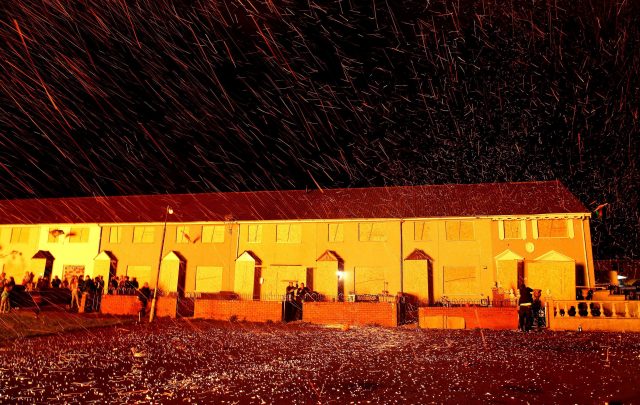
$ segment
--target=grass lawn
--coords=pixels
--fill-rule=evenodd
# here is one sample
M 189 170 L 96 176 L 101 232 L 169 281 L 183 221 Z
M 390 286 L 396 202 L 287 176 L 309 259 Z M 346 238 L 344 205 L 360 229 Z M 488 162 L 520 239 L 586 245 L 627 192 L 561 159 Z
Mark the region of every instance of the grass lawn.
M 37 317 L 33 311 L 25 310 L 15 310 L 7 314 L 0 314 L 0 342 L 15 339 L 33 336 L 55 334 L 100 327 L 128 324 L 136 320 L 131 317 L 123 317 L 105 316 L 98 314 L 81 314 L 65 312 L 51 311 L 45 311 L 40 313 Z

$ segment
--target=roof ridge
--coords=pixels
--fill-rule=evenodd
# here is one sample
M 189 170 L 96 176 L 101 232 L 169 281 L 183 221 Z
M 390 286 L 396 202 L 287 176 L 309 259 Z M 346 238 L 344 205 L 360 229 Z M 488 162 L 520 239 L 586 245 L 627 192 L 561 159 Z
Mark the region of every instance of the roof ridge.
M 488 186 L 497 185 L 508 185 L 557 183 L 566 187 L 559 179 L 553 180 L 528 181 L 512 182 L 463 183 L 426 184 L 412 185 L 375 186 L 367 187 L 346 187 L 317 189 L 315 188 L 306 190 L 300 189 L 264 190 L 236 191 L 220 191 L 185 193 L 170 193 L 160 194 L 156 193 L 146 194 L 104 195 L 63 197 L 43 197 L 8 199 L 0 199 L 0 201 L 11 202 L 37 201 L 70 200 L 107 199 L 136 198 L 141 197 L 145 198 L 154 197 L 175 197 L 213 195 L 235 195 L 265 193 L 303 193 L 307 194 L 311 192 L 357 191 L 369 190 L 392 189 L 427 188 L 450 187 Z

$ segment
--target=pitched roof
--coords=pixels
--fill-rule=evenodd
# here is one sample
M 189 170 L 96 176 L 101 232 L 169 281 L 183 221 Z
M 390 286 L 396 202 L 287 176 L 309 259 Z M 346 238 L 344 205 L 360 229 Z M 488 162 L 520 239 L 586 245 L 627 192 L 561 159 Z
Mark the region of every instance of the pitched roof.
M 0 224 L 77 223 L 163 222 L 166 208 L 171 205 L 175 213 L 169 216 L 169 222 L 197 222 L 202 221 L 316 219 L 396 218 L 461 217 L 467 216 L 584 213 L 589 212 L 580 201 L 559 181 L 541 182 L 461 184 L 338 189 L 242 192 L 98 197 L 8 200 L 0 201 Z

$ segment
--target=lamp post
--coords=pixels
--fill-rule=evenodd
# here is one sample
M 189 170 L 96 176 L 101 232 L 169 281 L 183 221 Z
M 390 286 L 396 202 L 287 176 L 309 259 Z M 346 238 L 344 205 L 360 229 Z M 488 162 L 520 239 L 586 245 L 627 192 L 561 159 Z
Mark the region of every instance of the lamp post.
M 154 291 L 149 319 L 151 323 L 154 319 L 157 301 L 157 293 L 159 282 L 159 277 L 160 273 L 165 240 L 168 214 L 169 215 L 173 214 L 173 209 L 169 206 L 167 206 L 165 212 L 163 229 L 159 259 L 158 264 Z

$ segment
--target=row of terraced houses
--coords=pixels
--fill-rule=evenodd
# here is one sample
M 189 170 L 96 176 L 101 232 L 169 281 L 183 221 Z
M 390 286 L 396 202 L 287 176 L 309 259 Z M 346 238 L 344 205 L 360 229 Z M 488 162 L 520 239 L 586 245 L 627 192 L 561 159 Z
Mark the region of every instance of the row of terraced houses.
M 517 288 L 518 279 L 556 299 L 574 299 L 576 287 L 595 285 L 589 226 L 590 213 L 573 194 L 559 181 L 541 182 L 419 186 L 301 191 L 274 191 L 17 200 L 0 201 L 0 249 L 2 271 L 19 281 L 27 270 L 39 275 L 67 277 L 73 274 L 108 277 L 123 274 L 154 286 L 159 272 L 158 287 L 165 292 L 179 291 L 192 296 L 229 291 L 246 300 L 272 300 L 282 296 L 289 281 L 305 283 L 327 301 L 337 301 L 358 295 L 394 296 L 399 292 L 414 296 L 425 306 L 441 300 L 477 300 Z

